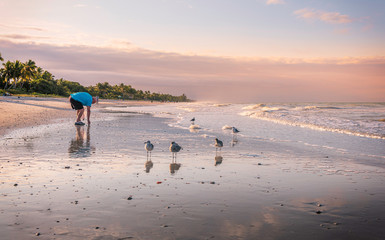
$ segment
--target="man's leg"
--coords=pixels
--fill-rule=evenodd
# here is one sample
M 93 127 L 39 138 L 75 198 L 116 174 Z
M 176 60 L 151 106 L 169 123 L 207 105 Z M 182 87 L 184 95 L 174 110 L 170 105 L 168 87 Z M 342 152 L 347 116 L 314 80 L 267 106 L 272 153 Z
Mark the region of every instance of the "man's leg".
M 84 108 L 77 110 L 77 118 L 76 122 L 80 122 L 81 120 L 81 118 L 84 112 Z

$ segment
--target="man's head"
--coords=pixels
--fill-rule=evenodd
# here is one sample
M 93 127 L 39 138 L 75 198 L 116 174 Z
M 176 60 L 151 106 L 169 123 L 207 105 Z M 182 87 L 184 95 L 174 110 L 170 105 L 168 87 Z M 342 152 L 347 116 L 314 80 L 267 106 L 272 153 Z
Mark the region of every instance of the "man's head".
M 92 104 L 97 103 L 98 102 L 98 98 L 96 97 L 92 97 Z

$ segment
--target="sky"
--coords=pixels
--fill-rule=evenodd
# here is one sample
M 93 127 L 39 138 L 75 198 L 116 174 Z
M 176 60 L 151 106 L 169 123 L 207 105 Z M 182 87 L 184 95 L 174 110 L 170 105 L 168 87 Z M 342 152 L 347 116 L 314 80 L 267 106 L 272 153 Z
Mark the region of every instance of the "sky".
M 52 73 L 55 77 L 78 82 L 86 86 L 102 82 L 113 84 L 123 83 L 139 89 L 176 95 L 186 94 L 191 99 L 204 101 L 257 103 L 262 102 L 385 102 L 385 1 L 381 0 L 91 0 L 0 0 L 0 52 L 5 61 L 20 60 L 24 62 L 31 59 L 39 66 Z

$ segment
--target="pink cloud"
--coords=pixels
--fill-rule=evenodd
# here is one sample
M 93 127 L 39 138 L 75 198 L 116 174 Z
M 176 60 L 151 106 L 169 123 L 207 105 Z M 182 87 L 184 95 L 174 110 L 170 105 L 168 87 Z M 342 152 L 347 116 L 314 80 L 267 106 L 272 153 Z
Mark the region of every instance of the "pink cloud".
M 285 4 L 285 1 L 283 0 L 267 0 L 266 4 L 268 5 L 272 5 L 275 4 L 273 5 L 278 4 Z
M 21 40 L 25 40 L 42 39 L 48 39 L 48 37 L 40 37 L 28 35 L 20 34 L 0 34 L 0 39 L 3 38 L 8 39 Z
M 0 47 L 2 55 L 6 60 L 16 60 L 26 61 L 31 58 L 41 67 L 51 72 L 55 77 L 79 82 L 87 86 L 106 81 L 112 84 L 126 83 L 140 89 L 179 95 L 185 93 L 188 97 L 198 100 L 210 100 L 244 102 L 261 101 L 385 101 L 385 83 L 383 79 L 385 72 L 385 57 L 310 59 L 272 59 L 268 58 L 252 59 L 244 59 L 198 56 L 188 56 L 180 54 L 159 52 L 136 48 L 129 51 L 122 51 L 110 48 L 79 46 L 58 46 L 46 44 L 14 43 L 7 40 L 0 40 Z
M 349 34 L 349 33 L 351 29 L 347 28 L 343 28 L 339 29 L 335 29 L 334 32 L 335 33 L 342 35 L 346 35 Z
M 342 24 L 349 23 L 353 22 L 353 20 L 350 16 L 341 14 L 337 12 L 327 12 L 311 9 L 306 8 L 295 11 L 294 14 L 299 18 L 322 21 L 331 24 Z

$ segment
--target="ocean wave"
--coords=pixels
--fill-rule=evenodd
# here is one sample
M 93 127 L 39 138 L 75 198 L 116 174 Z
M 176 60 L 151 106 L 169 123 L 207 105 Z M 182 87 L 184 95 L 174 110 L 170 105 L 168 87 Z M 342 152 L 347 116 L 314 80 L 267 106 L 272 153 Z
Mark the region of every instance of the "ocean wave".
M 251 105 L 243 107 L 242 109 L 245 110 L 251 110 L 256 109 L 267 106 L 264 104 L 254 104 L 256 105 Z
M 327 109 L 331 110 L 335 110 L 342 109 L 344 108 L 329 106 L 323 106 L 311 105 L 309 106 L 303 106 L 295 107 L 294 110 L 298 111 L 302 111 L 319 110 L 329 110 Z
M 270 107 L 265 104 L 254 104 L 256 105 L 251 105 L 243 107 L 242 110 L 253 110 L 265 112 L 283 111 L 287 111 L 287 109 L 283 107 Z
M 303 106 L 299 107 L 295 107 L 294 110 L 297 111 L 307 111 L 311 110 L 318 109 L 318 106 L 306 106 L 302 107 Z
M 195 112 L 198 110 L 196 108 L 186 107 L 179 107 L 177 108 L 188 112 Z
M 266 112 L 271 112 L 280 111 L 284 111 L 288 110 L 286 108 L 278 107 L 263 107 L 262 106 L 261 111 Z
M 225 104 L 227 103 L 223 104 L 213 104 L 214 107 L 222 107 L 229 106 L 232 104 L 227 104 L 229 103 Z
M 328 126 L 324 126 L 319 124 L 302 122 L 303 121 L 298 121 L 282 118 L 277 117 L 267 114 L 263 112 L 256 112 L 247 111 L 240 113 L 240 115 L 262 120 L 268 121 L 284 125 L 296 126 L 298 127 L 307 128 L 319 131 L 325 131 L 334 132 L 351 135 L 370 138 L 379 139 L 385 139 L 385 134 L 379 134 L 363 132 L 358 131 L 349 129 L 345 129 L 339 128 L 335 126 L 332 127 Z

